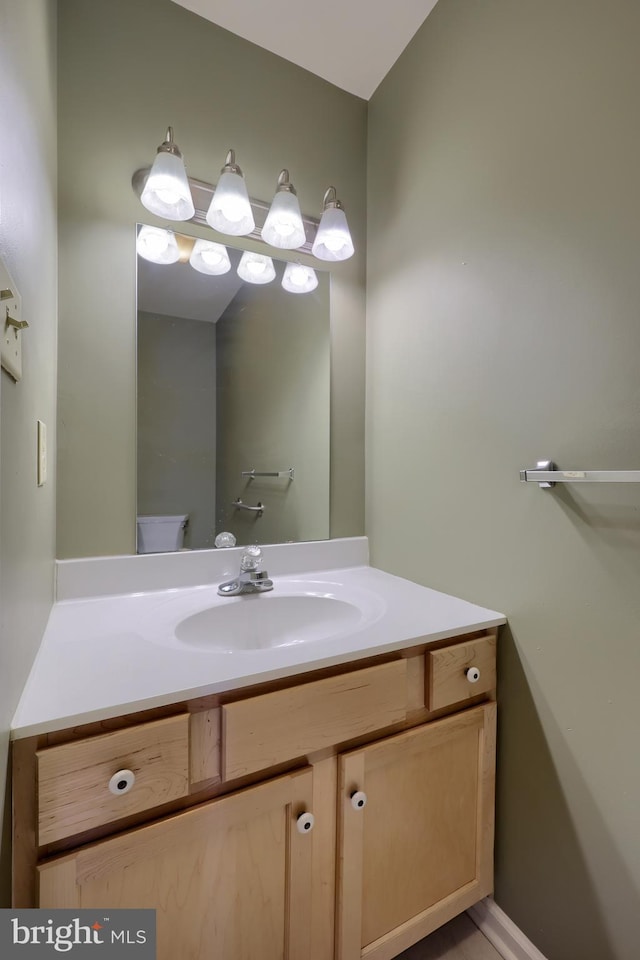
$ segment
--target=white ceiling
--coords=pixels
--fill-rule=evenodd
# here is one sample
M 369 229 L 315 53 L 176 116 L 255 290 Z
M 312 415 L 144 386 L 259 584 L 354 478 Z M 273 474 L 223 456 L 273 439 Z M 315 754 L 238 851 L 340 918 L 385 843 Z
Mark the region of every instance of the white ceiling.
M 351 93 L 368 100 L 436 4 L 436 0 L 296 0 L 179 0 L 173 1 L 230 31 L 306 69 Z
M 234 269 L 222 276 L 211 276 L 200 273 L 192 268 L 189 263 L 178 262 L 170 265 L 157 265 L 137 256 L 137 309 L 152 314 L 216 323 L 244 282 L 237 276 L 236 270 L 240 255 L 229 249 Z

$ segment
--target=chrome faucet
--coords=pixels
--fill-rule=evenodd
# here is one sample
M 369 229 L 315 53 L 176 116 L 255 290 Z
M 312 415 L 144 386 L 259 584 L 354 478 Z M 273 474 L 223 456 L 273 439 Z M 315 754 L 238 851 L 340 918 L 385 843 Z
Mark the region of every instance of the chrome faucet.
M 218 594 L 222 596 L 236 596 L 245 594 L 260 593 L 272 590 L 274 585 L 267 572 L 259 569 L 262 561 L 262 549 L 256 545 L 252 545 L 245 548 L 242 555 L 238 577 L 218 585 Z

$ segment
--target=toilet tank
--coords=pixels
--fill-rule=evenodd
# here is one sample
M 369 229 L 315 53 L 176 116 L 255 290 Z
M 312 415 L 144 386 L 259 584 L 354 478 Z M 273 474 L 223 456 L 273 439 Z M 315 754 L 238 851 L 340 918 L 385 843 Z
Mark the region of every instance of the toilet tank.
M 174 515 L 170 516 L 137 516 L 137 554 L 177 551 L 183 548 L 184 533 L 188 519 L 188 515 Z

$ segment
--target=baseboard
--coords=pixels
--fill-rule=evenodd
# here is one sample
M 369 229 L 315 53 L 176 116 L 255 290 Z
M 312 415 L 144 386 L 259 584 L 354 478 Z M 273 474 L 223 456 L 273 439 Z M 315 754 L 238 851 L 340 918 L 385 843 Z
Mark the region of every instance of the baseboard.
M 467 913 L 483 934 L 491 943 L 504 960 L 547 960 L 544 956 L 504 912 L 496 904 L 492 898 L 487 897 L 469 909 Z

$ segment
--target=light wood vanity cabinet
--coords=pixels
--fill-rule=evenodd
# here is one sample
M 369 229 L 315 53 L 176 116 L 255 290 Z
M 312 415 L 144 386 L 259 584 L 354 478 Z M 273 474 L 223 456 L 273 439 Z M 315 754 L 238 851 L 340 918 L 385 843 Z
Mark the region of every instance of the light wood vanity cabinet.
M 118 908 L 156 907 L 159 960 L 207 960 L 212 956 L 235 960 L 388 960 L 492 891 L 494 765 L 495 761 L 495 631 L 489 631 L 288 680 L 176 706 L 174 716 L 147 714 L 91 726 L 14 743 L 14 904 L 18 906 Z M 108 793 L 109 778 L 124 768 L 136 772 L 136 784 L 122 797 Z

